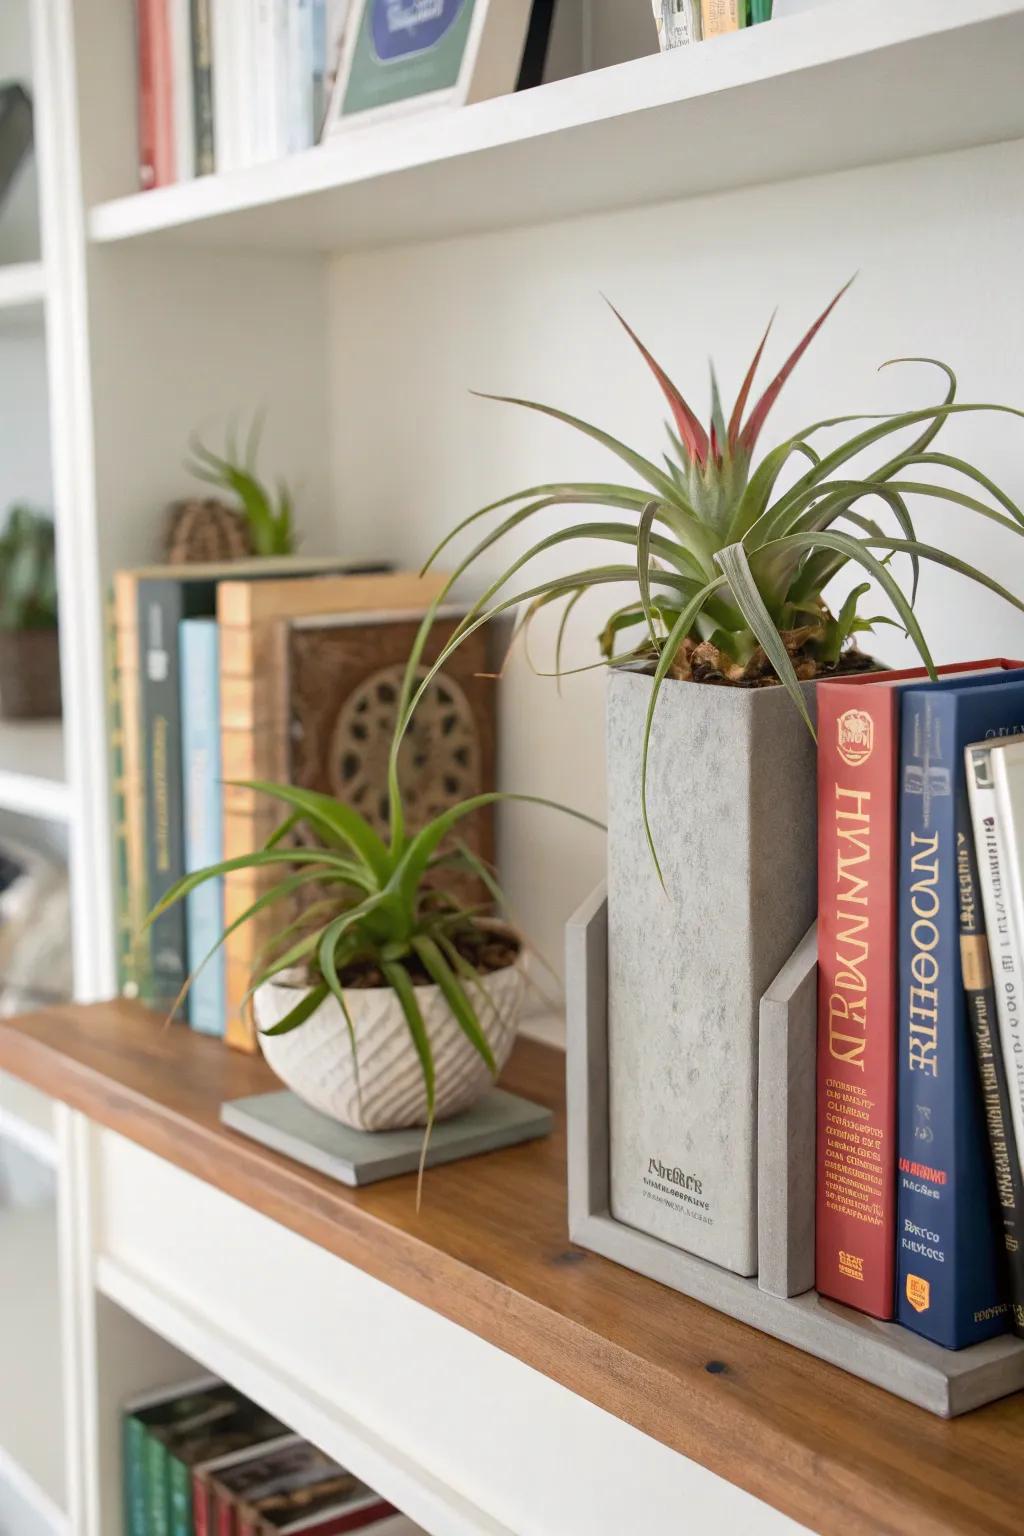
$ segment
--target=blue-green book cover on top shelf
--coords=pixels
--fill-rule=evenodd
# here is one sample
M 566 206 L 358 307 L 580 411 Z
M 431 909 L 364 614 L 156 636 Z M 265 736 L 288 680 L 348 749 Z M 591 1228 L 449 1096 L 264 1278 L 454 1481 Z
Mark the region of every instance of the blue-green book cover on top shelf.
M 457 84 L 470 34 L 475 0 L 364 0 L 342 111 L 345 116 L 451 89 Z
M 1009 1324 L 998 1217 L 978 1073 L 967 1011 L 960 957 L 956 835 L 968 812 L 964 751 L 968 744 L 1024 729 L 1024 677 L 1010 672 L 991 684 L 908 689 L 902 699 L 899 890 L 899 1010 L 897 1316 L 901 1324 L 945 1347 L 957 1350 L 1007 1330 Z
M 219 635 L 217 621 L 211 618 L 184 619 L 179 626 L 179 649 L 182 737 L 182 779 L 184 790 L 184 851 L 186 872 L 190 873 L 218 862 L 223 857 L 219 681 Z M 224 928 L 224 894 L 222 878 L 206 881 L 187 896 L 185 906 L 188 961 L 193 973 L 218 941 Z M 226 960 L 222 946 L 195 975 L 188 997 L 188 1018 L 193 1029 L 206 1034 L 222 1036 L 225 1028 L 226 998 Z

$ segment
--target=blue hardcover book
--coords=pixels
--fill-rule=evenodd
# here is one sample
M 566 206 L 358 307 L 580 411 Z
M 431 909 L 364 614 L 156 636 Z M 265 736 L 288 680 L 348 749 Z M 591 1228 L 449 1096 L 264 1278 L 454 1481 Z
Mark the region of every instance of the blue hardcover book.
M 982 1098 L 963 988 L 959 945 L 956 846 L 957 823 L 966 813 L 965 745 L 988 737 L 1021 731 L 1024 720 L 1024 678 L 1012 671 L 982 687 L 975 682 L 907 690 L 902 699 L 899 894 L 900 1029 L 898 1103 L 897 1318 L 905 1326 L 947 1348 L 959 1349 L 1006 1330 L 1009 1322 L 1000 1249 L 1000 1228 L 987 1143 Z
M 191 617 L 180 622 L 179 639 L 184 805 L 184 852 L 186 872 L 192 872 L 222 859 L 222 830 L 219 675 L 219 637 L 216 619 Z M 189 966 L 197 967 L 221 936 L 224 924 L 224 899 L 222 879 L 207 881 L 186 897 L 185 911 Z M 225 1027 L 226 1003 L 226 965 L 224 951 L 220 947 L 195 977 L 187 1000 L 190 1027 L 205 1034 L 223 1036 Z

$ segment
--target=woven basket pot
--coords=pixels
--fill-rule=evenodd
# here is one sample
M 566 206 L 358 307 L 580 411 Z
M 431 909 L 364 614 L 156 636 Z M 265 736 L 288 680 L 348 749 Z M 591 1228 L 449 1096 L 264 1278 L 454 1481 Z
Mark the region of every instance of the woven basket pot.
M 13 719 L 59 718 L 61 714 L 61 692 L 58 632 L 56 628 L 0 631 L 0 718 Z
M 427 1103 L 421 1064 L 396 995 L 390 988 L 349 989 L 344 993 L 356 1040 L 361 1097 L 357 1090 L 355 1064 L 347 1025 L 338 1000 L 329 996 L 304 1024 L 279 1037 L 263 1033 L 285 1017 L 299 1000 L 296 987 L 269 982 L 255 992 L 254 1007 L 260 1045 L 267 1062 L 280 1080 L 308 1105 L 355 1130 L 384 1131 L 426 1125 Z M 416 995 L 433 1051 L 436 1077 L 435 1119 L 445 1119 L 466 1110 L 494 1084 L 489 1070 L 456 1022 L 438 986 L 417 986 Z M 506 1063 L 515 1039 L 526 985 L 522 953 L 514 964 L 483 977 L 480 985 L 487 998 L 479 998 L 477 1015 L 500 1072 Z

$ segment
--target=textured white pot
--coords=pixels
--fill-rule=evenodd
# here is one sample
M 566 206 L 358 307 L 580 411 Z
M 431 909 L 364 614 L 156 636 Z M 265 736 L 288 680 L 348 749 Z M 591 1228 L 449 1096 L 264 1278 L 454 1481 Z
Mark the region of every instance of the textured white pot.
M 287 1015 L 298 1000 L 297 988 L 272 982 L 255 991 L 254 1006 L 261 1049 L 272 1070 L 300 1099 L 319 1111 L 355 1129 L 378 1132 L 427 1124 L 427 1101 L 421 1065 L 398 1000 L 390 988 L 350 989 L 344 993 L 356 1039 L 361 1096 L 357 1090 L 355 1064 L 346 1022 L 337 999 L 329 997 L 304 1024 L 281 1036 L 263 1034 Z M 416 994 L 434 1055 L 436 1078 L 436 1120 L 447 1118 L 467 1109 L 493 1084 L 489 1070 L 456 1021 L 438 986 L 417 986 Z M 479 1021 L 500 1071 L 506 1063 L 516 1036 L 525 987 L 523 953 L 514 964 L 484 977 L 477 1010 Z

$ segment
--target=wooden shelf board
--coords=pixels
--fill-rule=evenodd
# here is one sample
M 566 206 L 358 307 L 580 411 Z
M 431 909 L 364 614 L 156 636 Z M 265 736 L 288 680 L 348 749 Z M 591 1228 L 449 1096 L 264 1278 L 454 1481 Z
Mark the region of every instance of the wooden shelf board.
M 1012 139 L 1024 135 L 1024 7 L 1019 0 L 964 0 L 937 8 L 932 0 L 861 0 L 856 6 L 839 4 L 689 48 L 637 60 L 451 112 L 422 114 L 346 134 L 289 159 L 103 202 L 90 210 L 89 233 L 94 242 L 121 242 L 147 237 L 257 248 L 341 251 L 535 223 Z
M 68 821 L 71 813 L 71 795 L 65 778 L 63 730 L 61 720 L 38 721 L 0 721 L 0 809 L 57 821 Z
M 53 1527 L 63 1524 L 64 1472 L 63 1410 L 56 1217 L 52 1207 L 43 1205 L 29 1208 L 0 1207 L 0 1382 L 0 1469 L 5 1481 Z
M 562 1385 L 821 1532 L 1017 1533 L 1024 1497 L 1024 1472 L 1018 1450 L 1024 1427 L 1024 1395 L 946 1423 L 729 1318 L 568 1243 L 565 1205 L 564 1056 L 536 1042 L 520 1042 L 504 1080 L 509 1087 L 555 1109 L 558 1129 L 550 1139 L 429 1172 L 422 1214 L 416 1214 L 413 1175 L 353 1192 L 223 1129 L 217 1117 L 222 1100 L 266 1090 L 275 1083 L 265 1065 L 179 1027 L 168 1029 L 138 1005 L 117 1001 L 88 1007 L 68 1005 L 0 1024 L 0 1067 L 263 1213 L 552 1378 Z

